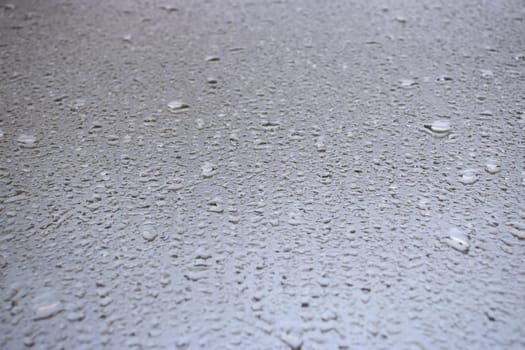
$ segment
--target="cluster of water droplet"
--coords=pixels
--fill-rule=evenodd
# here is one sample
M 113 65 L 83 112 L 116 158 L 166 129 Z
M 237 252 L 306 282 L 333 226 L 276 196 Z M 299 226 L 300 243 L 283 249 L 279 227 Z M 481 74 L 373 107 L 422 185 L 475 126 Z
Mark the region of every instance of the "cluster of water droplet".
M 456 16 L 465 10 L 460 2 L 441 7 L 428 1 L 411 6 L 337 2 L 296 4 L 284 2 L 233 4 L 197 2 L 191 6 L 117 2 L 105 8 L 75 1 L 70 5 L 0 5 L 0 23 L 6 32 L 0 44 L 0 59 L 6 63 L 0 73 L 1 222 L 0 247 L 0 348 L 219 349 L 486 348 L 523 348 L 522 255 L 525 239 L 522 86 L 523 56 L 505 45 L 483 50 L 480 41 L 450 40 L 450 36 L 468 30 L 467 38 L 489 30 L 511 30 L 518 21 L 494 22 L 476 5 L 465 29 Z M 501 37 L 501 32 L 483 34 L 483 41 Z M 506 5 L 494 4 L 504 15 L 511 16 Z M 506 40 L 520 41 L 516 32 Z

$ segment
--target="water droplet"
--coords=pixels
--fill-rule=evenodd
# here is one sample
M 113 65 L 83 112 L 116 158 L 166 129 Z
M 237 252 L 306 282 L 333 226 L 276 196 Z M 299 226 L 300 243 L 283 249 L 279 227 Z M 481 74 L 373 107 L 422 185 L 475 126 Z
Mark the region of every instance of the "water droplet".
M 217 197 L 209 201 L 208 202 L 208 211 L 216 213 L 223 213 L 224 210 L 222 200 L 219 198 Z
M 234 215 L 230 215 L 228 218 L 228 220 L 230 223 L 237 224 L 239 223 L 240 219 L 238 216 Z
M 300 350 L 303 344 L 303 340 L 301 335 L 299 333 L 295 332 L 288 332 L 286 333 L 282 333 L 280 337 L 281 340 L 292 350 Z
M 153 241 L 157 236 L 157 235 L 154 231 L 146 230 L 142 232 L 142 236 L 144 240 L 149 241 Z
M 204 279 L 205 279 L 209 276 L 208 275 L 206 271 L 188 271 L 184 276 L 187 280 L 196 282 L 197 281 Z
M 173 12 L 178 11 L 178 8 L 171 5 L 161 5 L 160 8 L 161 9 L 169 13 Z
M 231 142 L 231 143 L 235 145 L 239 143 L 239 137 L 236 132 L 232 132 L 229 137 L 229 139 Z
M 326 150 L 326 146 L 325 142 L 324 137 L 323 138 L 322 136 L 318 138 L 315 145 L 316 145 L 317 150 L 320 152 L 325 152 Z
M 493 112 L 489 110 L 486 110 L 479 113 L 482 116 L 493 116 Z
M 450 121 L 446 120 L 438 120 L 434 121 L 430 124 L 425 124 L 424 126 L 427 132 L 428 133 L 434 137 L 438 138 L 442 138 L 447 136 L 450 132 Z
M 304 221 L 302 213 L 298 211 L 291 211 L 289 214 L 289 218 L 288 223 L 293 226 L 297 226 L 303 223 L 304 223 Z
M 182 101 L 178 100 L 174 100 L 170 102 L 169 102 L 167 106 L 169 111 L 173 113 L 177 113 L 181 111 L 182 110 L 189 108 L 189 105 L 188 105 Z
M 446 81 L 450 81 L 454 80 L 449 76 L 445 75 L 439 75 L 436 77 L 436 81 L 441 81 L 439 82 Z
M 337 314 L 332 310 L 327 310 L 321 315 L 321 319 L 324 321 L 328 321 L 335 320 L 333 321 L 337 320 Z
M 513 221 L 506 224 L 514 229 L 511 233 L 512 235 L 520 240 L 524 240 L 525 238 L 525 222 L 521 221 Z
M 176 179 L 168 180 L 167 183 L 167 190 L 172 191 L 177 191 L 183 188 L 184 188 L 184 180 L 179 178 L 174 178 Z
M 7 4 L 0 5 L 0 7 L 1 7 L 5 10 L 13 10 L 15 9 L 15 5 L 11 3 L 5 3 Z
M 84 107 L 85 107 L 86 103 L 87 102 L 83 99 L 75 99 L 77 100 L 72 101 L 70 106 L 70 110 L 75 112 L 78 111 Z
M 212 257 L 211 253 L 202 247 L 200 247 L 195 251 L 194 255 L 195 259 L 207 260 L 211 258 Z
M 487 78 L 492 78 L 494 74 L 492 70 L 485 69 L 481 69 L 480 72 L 481 72 L 481 76 L 484 78 L 489 79 Z
M 36 297 L 33 303 L 33 309 L 34 313 L 33 320 L 42 320 L 50 318 L 56 315 L 64 310 L 62 302 L 58 300 L 54 293 L 45 293 Z
M 32 148 L 36 147 L 37 140 L 35 136 L 34 135 L 26 134 L 20 134 L 17 140 L 19 144 L 22 148 Z
M 418 84 L 417 83 L 415 80 L 411 79 L 400 79 L 399 82 L 400 86 L 404 88 L 408 88 L 413 86 Z
M 73 322 L 76 321 L 80 321 L 84 319 L 85 317 L 85 313 L 81 311 L 74 311 L 67 314 L 67 318 L 68 320 Z
M 205 126 L 204 120 L 200 118 L 199 118 L 194 122 L 196 122 L 196 126 L 198 130 L 202 130 Z
M 117 135 L 108 135 L 107 137 L 106 135 L 107 143 L 110 145 L 119 145 L 120 141 L 120 137 Z
M 106 297 L 104 298 L 103 298 L 99 301 L 99 305 L 103 307 L 107 307 L 109 305 L 113 302 L 113 299 L 110 297 Z
M 463 184 L 467 185 L 475 183 L 478 179 L 477 173 L 479 172 L 475 169 L 466 169 L 462 171 L 461 170 L 460 175 L 459 182 Z
M 521 231 L 525 231 L 525 222 L 513 221 L 511 222 L 509 222 L 508 225 L 516 229 Z
M 449 230 L 445 239 L 445 243 L 454 249 L 459 251 L 463 253 L 468 253 L 469 248 L 470 246 L 468 237 L 460 228 L 454 227 Z
M 216 172 L 217 167 L 212 163 L 208 162 L 205 162 L 201 168 L 202 172 L 202 176 L 205 178 L 209 178 L 216 174 L 217 170 Z
M 500 170 L 500 166 L 498 161 L 493 159 L 488 159 L 485 163 L 485 169 L 488 173 L 493 174 L 498 173 Z
M 4 201 L 5 204 L 12 203 L 14 203 L 28 200 L 30 197 L 23 193 L 18 193 L 20 194 L 16 194 L 9 197 L 5 200 Z
M 175 343 L 177 349 L 188 349 L 190 345 L 190 338 L 186 336 L 178 339 L 177 340 Z
M 396 22 L 403 24 L 406 24 L 407 22 L 406 18 L 402 16 L 397 16 L 394 18 Z
M 525 53 L 522 53 L 518 54 L 515 56 L 514 57 L 515 60 L 520 61 L 525 61 Z

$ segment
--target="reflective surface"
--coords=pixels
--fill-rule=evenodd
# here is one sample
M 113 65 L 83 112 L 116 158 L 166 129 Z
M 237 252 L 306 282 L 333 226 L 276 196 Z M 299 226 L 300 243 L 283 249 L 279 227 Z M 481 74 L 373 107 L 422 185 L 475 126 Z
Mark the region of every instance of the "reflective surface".
M 461 349 L 521 349 L 525 347 L 525 202 L 524 136 L 525 6 L 522 1 L 400 1 L 173 1 L 23 1 L 0 2 L 0 212 L 0 348 L 5 349 Z

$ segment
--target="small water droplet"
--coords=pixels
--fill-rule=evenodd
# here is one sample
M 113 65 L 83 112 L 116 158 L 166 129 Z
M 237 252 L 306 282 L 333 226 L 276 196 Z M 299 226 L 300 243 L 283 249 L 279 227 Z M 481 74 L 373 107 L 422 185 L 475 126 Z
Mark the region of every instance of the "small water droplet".
M 301 335 L 299 333 L 295 332 L 290 332 L 288 333 L 282 333 L 280 337 L 281 340 L 292 350 L 300 350 L 303 344 L 303 340 Z
M 32 148 L 36 147 L 37 139 L 34 135 L 26 134 L 20 134 L 17 140 L 19 144 L 22 148 Z
M 75 311 L 68 313 L 67 318 L 67 319 L 72 322 L 76 321 L 80 321 L 84 319 L 85 317 L 85 313 L 81 311 Z
M 481 72 L 481 76 L 484 78 L 489 79 L 487 78 L 492 78 L 494 74 L 492 70 L 485 69 L 481 69 L 480 72 Z
M 175 343 L 177 349 L 188 349 L 190 345 L 190 338 L 186 336 L 178 339 Z
M 195 251 L 194 256 L 197 259 L 207 260 L 211 258 L 212 256 L 213 255 L 209 252 L 203 247 L 200 247 Z
M 494 115 L 492 111 L 488 110 L 486 110 L 479 113 L 482 116 L 492 116 Z
M 204 128 L 205 124 L 203 120 L 204 119 L 199 118 L 194 122 L 196 122 L 196 126 L 198 130 L 202 130 Z
M 525 222 L 513 221 L 511 222 L 509 222 L 508 225 L 512 227 L 521 231 L 525 231 Z
M 184 188 L 184 180 L 180 178 L 174 178 L 176 179 L 168 180 L 167 183 L 167 190 L 172 191 L 177 191 L 183 188 Z
M 160 8 L 161 9 L 169 13 L 173 12 L 178 11 L 178 8 L 171 5 L 161 5 Z
M 512 235 L 520 240 L 524 240 L 525 238 L 525 222 L 521 221 L 513 221 L 506 224 L 514 229 L 511 233 Z
M 324 321 L 337 320 L 337 314 L 332 310 L 327 310 L 321 315 L 321 319 Z
M 403 24 L 406 24 L 407 22 L 406 18 L 402 16 L 397 16 L 394 18 L 396 22 Z
M 118 145 L 120 142 L 120 137 L 117 135 L 109 135 L 105 138 L 107 138 L 107 143 L 110 145 Z
M 318 138 L 315 145 L 316 145 L 317 150 L 320 152 L 325 152 L 326 150 L 326 146 L 324 136 L 323 138 L 322 136 Z
M 207 277 L 207 272 L 205 271 L 188 271 L 184 276 L 187 280 L 196 282 L 197 281 L 208 278 Z
M 0 7 L 1 7 L 5 10 L 13 10 L 15 9 L 15 5 L 11 3 L 5 3 L 7 4 L 0 5 Z
M 23 343 L 26 347 L 30 347 L 34 346 L 35 343 L 34 336 L 28 335 L 30 336 L 25 336 L 23 339 Z
M 233 224 L 238 224 L 240 220 L 241 219 L 237 216 L 235 215 L 231 215 L 228 217 L 228 221 Z
M 443 81 L 450 81 L 454 80 L 449 76 L 445 75 L 439 75 L 436 77 L 436 81 L 442 82 Z

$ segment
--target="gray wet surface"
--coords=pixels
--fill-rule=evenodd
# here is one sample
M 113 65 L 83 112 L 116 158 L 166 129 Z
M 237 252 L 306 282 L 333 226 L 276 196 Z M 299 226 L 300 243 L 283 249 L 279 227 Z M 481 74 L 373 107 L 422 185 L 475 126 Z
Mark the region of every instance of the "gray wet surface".
M 525 347 L 525 153 L 524 140 L 525 6 L 522 0 L 482 1 L 96 1 L 0 1 L 0 221 L 0 349 L 521 349 Z

